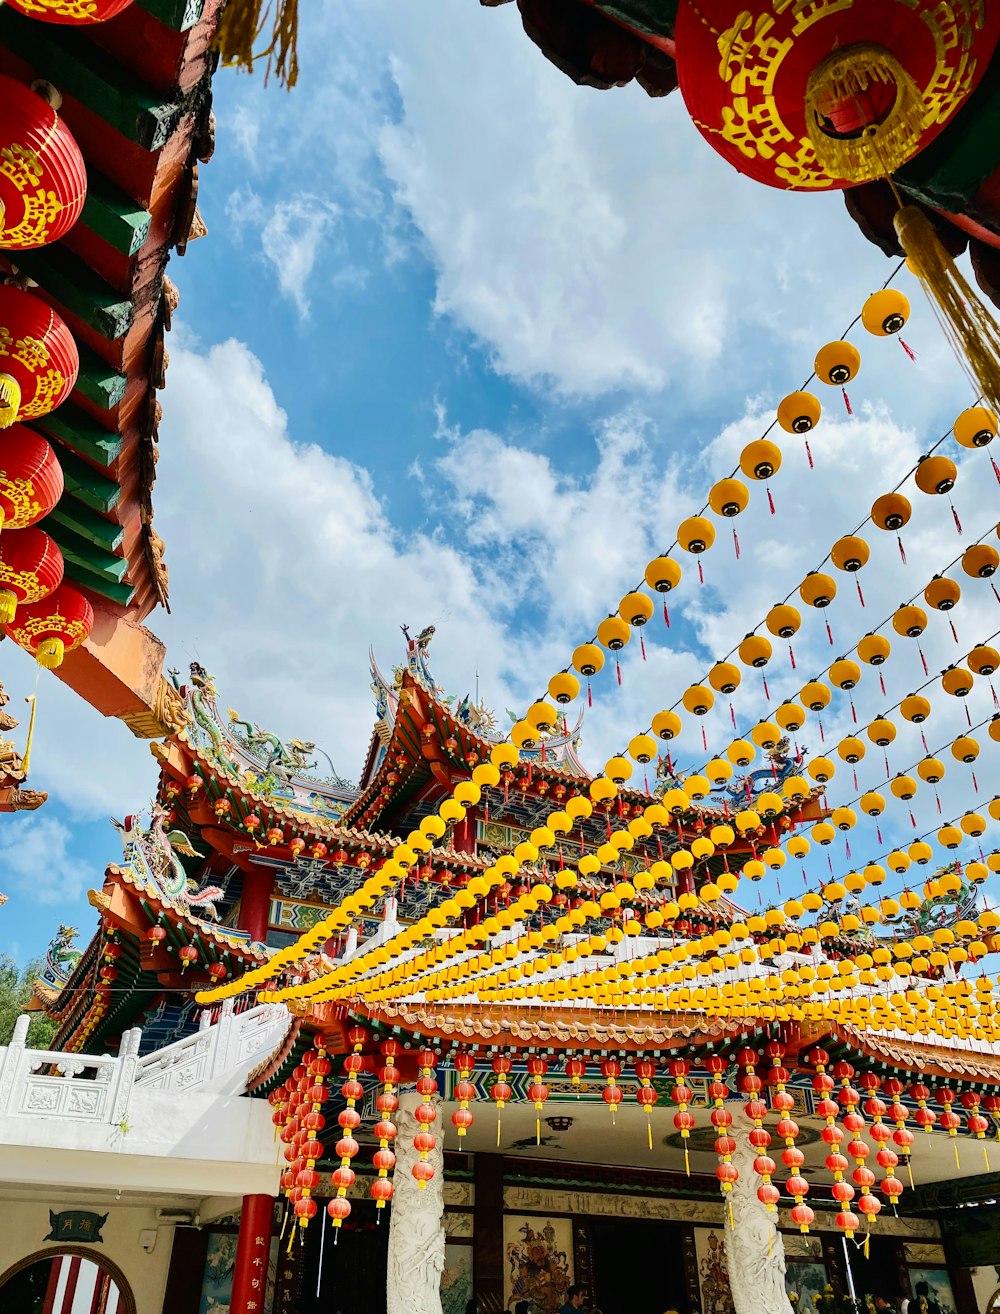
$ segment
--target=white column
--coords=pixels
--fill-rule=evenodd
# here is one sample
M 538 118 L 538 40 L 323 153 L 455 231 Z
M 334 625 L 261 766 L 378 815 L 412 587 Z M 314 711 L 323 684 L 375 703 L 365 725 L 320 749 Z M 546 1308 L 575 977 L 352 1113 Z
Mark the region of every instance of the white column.
M 753 1124 L 742 1111 L 735 1112 L 731 1131 L 738 1148 L 731 1161 L 740 1175 L 731 1192 L 734 1227 L 725 1219 L 725 1253 L 736 1314 L 794 1314 L 784 1286 L 786 1266 L 782 1239 L 777 1230 L 777 1211 L 768 1211 L 757 1198 L 756 1191 L 761 1180 L 752 1168 L 756 1153 L 746 1137 Z M 780 1153 L 772 1156 L 781 1168 Z
M 445 1245 L 443 1185 L 444 1181 L 443 1142 L 440 1101 L 436 1097 L 437 1117 L 428 1128 L 438 1143 L 428 1159 L 434 1170 L 433 1177 L 422 1190 L 412 1175 L 412 1166 L 420 1157 L 413 1147 L 413 1137 L 421 1128 L 413 1113 L 423 1099 L 413 1090 L 401 1095 L 396 1117 L 398 1133 L 394 1146 L 397 1159 L 393 1177 L 394 1191 L 391 1208 L 387 1269 L 387 1314 L 441 1314 L 440 1281 L 444 1265 Z

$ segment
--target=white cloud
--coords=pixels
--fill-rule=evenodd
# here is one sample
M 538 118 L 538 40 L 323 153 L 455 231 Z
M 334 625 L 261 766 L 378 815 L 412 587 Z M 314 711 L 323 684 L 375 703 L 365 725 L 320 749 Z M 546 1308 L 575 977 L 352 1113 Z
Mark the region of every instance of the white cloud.
M 321 247 L 333 229 L 339 212 L 337 205 L 316 196 L 302 193 L 280 202 L 275 206 L 261 232 L 261 250 L 275 270 L 282 293 L 294 302 L 302 319 L 308 318 L 310 309 L 310 293 L 314 270 Z
M 73 832 L 54 816 L 43 813 L 19 815 L 8 819 L 0 831 L 0 865 L 5 893 L 40 904 L 53 905 L 74 900 L 86 886 L 100 880 L 90 867 L 71 853 Z

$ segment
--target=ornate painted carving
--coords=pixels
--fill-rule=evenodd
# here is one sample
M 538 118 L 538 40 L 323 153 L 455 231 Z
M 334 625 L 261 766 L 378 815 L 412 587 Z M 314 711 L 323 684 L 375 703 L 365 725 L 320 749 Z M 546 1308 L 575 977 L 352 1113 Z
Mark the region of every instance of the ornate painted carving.
M 437 1146 L 430 1156 L 435 1175 L 422 1190 L 412 1176 L 412 1167 L 419 1156 L 413 1147 L 413 1137 L 421 1128 L 413 1113 L 423 1098 L 411 1091 L 402 1095 L 396 1119 L 398 1134 L 395 1144 L 397 1159 L 393 1180 L 395 1186 L 390 1225 L 387 1270 L 387 1314 L 442 1314 L 440 1283 L 445 1257 L 444 1199 L 443 1136 L 438 1102 L 438 1116 L 429 1129 L 437 1138 Z

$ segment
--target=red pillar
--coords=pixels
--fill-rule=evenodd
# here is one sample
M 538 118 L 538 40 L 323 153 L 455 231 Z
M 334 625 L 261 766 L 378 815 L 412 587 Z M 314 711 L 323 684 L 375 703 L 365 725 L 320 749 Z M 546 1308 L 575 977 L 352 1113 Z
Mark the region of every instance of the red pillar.
M 477 826 L 475 809 L 470 809 L 464 818 L 455 826 L 453 839 L 455 851 L 467 854 L 476 854 L 476 834 Z
M 244 1196 L 243 1200 L 234 1268 L 230 1314 L 262 1314 L 266 1293 L 273 1210 L 273 1198 L 269 1195 L 258 1194 Z
M 239 915 L 239 929 L 249 932 L 251 940 L 264 943 L 266 939 L 274 881 L 274 873 L 272 869 L 267 868 L 245 873 Z

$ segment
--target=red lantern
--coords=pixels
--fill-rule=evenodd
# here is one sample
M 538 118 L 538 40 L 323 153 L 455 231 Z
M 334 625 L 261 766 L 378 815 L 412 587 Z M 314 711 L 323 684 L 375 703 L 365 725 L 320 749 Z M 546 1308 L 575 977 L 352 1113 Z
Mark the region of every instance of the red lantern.
M 192 963 L 196 961 L 198 956 L 198 950 L 192 945 L 185 945 L 179 951 L 179 957 L 182 962 L 182 973 Z
M 147 933 L 147 939 L 154 945 L 164 940 L 167 934 L 166 930 L 161 926 L 152 926 Z
M 385 1207 L 386 1202 L 392 1198 L 394 1190 L 393 1184 L 386 1179 L 380 1176 L 373 1181 L 370 1190 L 370 1194 L 376 1201 L 376 1208 L 381 1209 Z
M 10 426 L 0 443 L 0 529 L 24 529 L 42 519 L 55 507 L 62 495 L 64 484 L 62 467 L 48 443 L 25 425 L 15 424 Z
M 74 589 L 64 585 L 41 601 L 20 607 L 14 622 L 6 627 L 8 635 L 20 646 L 35 656 L 39 664 L 47 669 L 53 669 L 61 665 L 65 654 L 80 646 L 90 633 L 94 620 L 93 611 L 88 601 Z
M 103 22 L 117 15 L 130 5 L 133 0 L 9 0 L 11 7 L 28 16 L 46 22 L 63 25 L 89 25 Z
M 209 975 L 216 980 L 222 980 L 227 974 L 227 967 L 221 962 L 211 963 L 208 969 Z
M 13 286 L 0 285 L 0 428 L 10 427 L 15 420 L 37 418 L 50 412 L 68 397 L 75 384 L 79 367 L 79 358 L 75 342 L 63 320 L 41 299 Z
M 585 1075 L 586 1071 L 586 1065 L 580 1058 L 570 1058 L 566 1060 L 565 1067 L 566 1075 L 570 1078 L 571 1082 L 574 1087 L 579 1087 L 581 1080 Z
M 778 8 L 763 0 L 737 6 L 733 0 L 683 0 L 677 11 L 674 30 L 679 85 L 690 116 L 709 144 L 740 172 L 773 187 L 814 191 L 849 186 L 893 173 L 933 141 L 966 102 L 988 66 L 1000 31 L 995 6 L 985 6 L 963 25 L 963 42 L 953 42 L 953 28 L 934 0 L 865 0 L 859 4 L 823 6 L 804 24 L 795 6 Z
M 3 107 L 0 165 L 0 249 L 26 250 L 57 241 L 74 225 L 82 209 L 86 193 L 86 171 L 83 158 L 71 133 L 47 101 L 24 84 L 8 77 L 0 77 L 0 103 Z
M 425 1189 L 427 1182 L 433 1178 L 434 1171 L 432 1166 L 429 1163 L 419 1159 L 412 1167 L 412 1175 L 417 1182 L 420 1189 Z
M 327 1211 L 332 1221 L 333 1227 L 339 1229 L 344 1221 L 351 1214 L 351 1203 L 340 1195 L 330 1200 L 327 1206 Z

